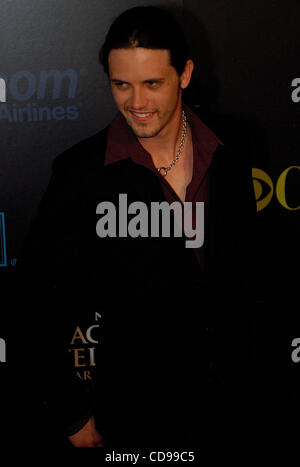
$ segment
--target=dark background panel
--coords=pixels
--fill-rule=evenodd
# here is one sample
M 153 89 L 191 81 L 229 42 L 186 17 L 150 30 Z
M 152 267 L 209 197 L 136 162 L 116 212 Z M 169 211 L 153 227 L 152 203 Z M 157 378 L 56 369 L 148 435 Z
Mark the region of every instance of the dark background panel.
M 203 89 L 202 94 L 195 89 L 192 98 L 206 113 L 215 112 L 222 117 L 225 125 L 232 125 L 232 131 L 241 141 L 241 159 L 251 147 L 252 166 L 264 170 L 271 178 L 274 188 L 274 194 L 270 203 L 257 214 L 261 231 L 260 239 L 263 253 L 268 269 L 262 275 L 265 282 L 265 294 L 279 297 L 294 290 L 296 286 L 296 277 L 295 270 L 299 261 L 299 239 L 300 233 L 299 210 L 288 210 L 279 203 L 275 191 L 277 181 L 282 172 L 289 167 L 300 165 L 300 134 L 299 129 L 300 105 L 292 101 L 292 81 L 299 76 L 299 55 L 300 41 L 298 27 L 299 2 L 292 0 L 284 4 L 280 1 L 252 2 L 247 1 L 235 2 L 231 0 L 207 2 L 197 2 L 185 0 L 184 5 L 186 10 L 184 16 L 192 38 L 192 45 L 199 64 L 196 70 L 198 88 Z M 288 205 L 295 208 L 300 206 L 300 170 L 294 170 L 289 173 L 286 184 L 286 193 Z M 196 39 L 198 35 L 205 39 L 205 48 L 202 41 Z
M 34 0 L 26 3 L 19 0 L 1 2 L 0 26 L 2 39 L 0 46 L 0 77 L 7 79 L 7 107 L 12 120 L 8 120 L 7 115 L 2 106 L 0 123 L 2 136 L 0 141 L 1 161 L 0 169 L 1 185 L 0 208 L 5 211 L 9 259 L 16 257 L 31 218 L 49 180 L 51 164 L 55 156 L 68 147 L 98 131 L 110 122 L 115 112 L 107 79 L 98 61 L 99 50 L 109 26 L 115 17 L 126 8 L 138 5 L 159 5 L 160 1 L 154 0 L 147 2 L 130 0 L 126 1 L 103 1 L 91 0 L 84 2 L 79 0 L 59 1 Z M 21 122 L 18 111 L 28 105 L 36 109 L 47 107 L 48 111 L 44 111 L 42 121 L 29 121 L 26 112 Z M 72 70 L 62 79 L 58 78 L 58 90 L 55 96 L 55 80 L 51 76 L 47 78 L 44 93 L 43 86 L 45 80 L 40 73 L 53 71 L 57 74 Z M 54 110 L 57 106 L 64 108 L 53 115 Z M 165 2 L 170 5 L 182 2 Z M 72 112 L 66 109 L 73 105 Z M 18 117 L 14 119 L 14 111 Z

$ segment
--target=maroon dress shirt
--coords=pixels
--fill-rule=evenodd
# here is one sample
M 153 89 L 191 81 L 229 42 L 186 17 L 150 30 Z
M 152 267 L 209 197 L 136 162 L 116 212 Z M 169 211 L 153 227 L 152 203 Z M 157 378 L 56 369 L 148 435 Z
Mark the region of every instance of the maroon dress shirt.
M 185 202 L 191 202 L 193 210 L 193 222 L 195 219 L 195 202 L 207 202 L 208 188 L 208 179 L 207 172 L 212 160 L 213 154 L 219 144 L 224 145 L 219 139 L 195 114 L 188 106 L 183 106 L 191 129 L 193 148 L 193 171 L 192 178 L 186 189 L 186 193 Z M 136 137 L 121 113 L 118 113 L 109 127 L 107 147 L 105 158 L 105 165 L 130 157 L 135 163 L 143 165 L 156 174 L 160 181 L 166 201 L 170 203 L 177 201 L 182 202 L 172 187 L 168 182 L 164 176 L 160 174 L 154 165 L 150 154 L 145 150 Z M 201 248 L 193 248 L 194 251 L 202 270 L 203 266 L 203 256 Z

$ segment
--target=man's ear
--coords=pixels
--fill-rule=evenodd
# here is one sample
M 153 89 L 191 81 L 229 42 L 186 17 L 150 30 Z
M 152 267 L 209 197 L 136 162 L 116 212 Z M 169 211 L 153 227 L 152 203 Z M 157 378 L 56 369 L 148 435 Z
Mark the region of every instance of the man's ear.
M 190 58 L 186 63 L 183 71 L 180 77 L 180 85 L 181 89 L 184 89 L 189 85 L 194 67 L 194 63 Z

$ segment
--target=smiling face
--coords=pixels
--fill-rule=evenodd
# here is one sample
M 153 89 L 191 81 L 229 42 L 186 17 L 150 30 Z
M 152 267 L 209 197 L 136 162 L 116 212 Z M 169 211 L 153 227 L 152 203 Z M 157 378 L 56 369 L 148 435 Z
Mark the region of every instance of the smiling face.
M 180 77 L 170 62 L 169 50 L 157 50 L 135 47 L 126 49 L 112 49 L 108 57 L 109 73 L 113 97 L 119 110 L 123 115 L 135 134 L 139 138 L 151 138 L 175 126 L 180 118 L 181 108 L 181 92 L 189 83 L 193 67 L 193 62 L 188 60 L 184 71 Z

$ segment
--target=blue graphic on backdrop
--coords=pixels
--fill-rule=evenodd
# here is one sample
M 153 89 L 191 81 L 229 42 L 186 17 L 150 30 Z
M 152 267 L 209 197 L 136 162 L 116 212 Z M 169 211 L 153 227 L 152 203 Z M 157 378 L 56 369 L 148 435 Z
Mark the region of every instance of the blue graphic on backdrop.
M 7 266 L 7 260 L 6 245 L 5 228 L 5 224 L 4 213 L 2 212 L 0 212 L 0 267 L 3 266 Z
M 79 72 L 74 69 L 60 70 L 54 69 L 41 71 L 37 74 L 27 70 L 18 71 L 9 77 L 4 73 L 0 72 L 1 91 L 0 120 L 13 123 L 28 122 L 36 122 L 54 120 L 76 120 L 79 116 L 79 103 L 73 103 L 76 95 L 79 77 L 87 74 L 87 70 L 83 68 Z M 49 101 L 55 101 L 66 98 L 73 101 L 71 105 L 49 105 Z M 42 105 L 43 100 L 47 100 L 47 105 Z

